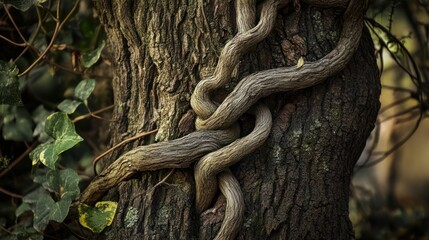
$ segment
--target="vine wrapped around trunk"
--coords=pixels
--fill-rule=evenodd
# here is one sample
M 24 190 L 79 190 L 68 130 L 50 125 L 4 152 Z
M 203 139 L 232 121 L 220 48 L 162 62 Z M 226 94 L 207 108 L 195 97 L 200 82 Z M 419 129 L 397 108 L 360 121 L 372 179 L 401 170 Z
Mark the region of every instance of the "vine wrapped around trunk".
M 199 214 L 209 207 L 218 188 L 226 198 L 227 204 L 224 221 L 216 239 L 234 239 L 243 221 L 245 207 L 242 193 L 237 181 L 227 168 L 236 163 L 245 155 L 253 151 L 264 143 L 271 130 L 271 113 L 266 106 L 258 102 L 261 98 L 277 92 L 289 91 L 313 86 L 343 69 L 358 47 L 363 24 L 364 1 L 356 0 L 330 0 L 320 1 L 306 0 L 307 3 L 319 6 L 347 8 L 344 13 L 343 30 L 338 44 L 333 51 L 318 61 L 307 63 L 299 67 L 282 67 L 254 73 L 242 79 L 219 106 L 211 100 L 211 93 L 228 83 L 235 67 L 243 54 L 249 51 L 258 43 L 266 38 L 273 28 L 277 10 L 292 1 L 286 0 L 266 0 L 263 4 L 259 23 L 254 27 L 256 0 L 237 0 L 237 35 L 227 43 L 222 51 L 213 75 L 201 81 L 195 89 L 191 99 L 191 105 L 197 116 L 196 127 L 198 131 L 175 140 L 138 147 L 122 155 L 93 180 L 81 196 L 79 201 L 92 204 L 98 201 L 106 191 L 137 172 L 170 168 L 189 168 L 193 162 L 198 160 L 195 170 L 196 190 L 196 209 Z M 239 138 L 239 131 L 235 123 L 246 111 L 255 116 L 255 125 L 253 131 L 246 136 Z

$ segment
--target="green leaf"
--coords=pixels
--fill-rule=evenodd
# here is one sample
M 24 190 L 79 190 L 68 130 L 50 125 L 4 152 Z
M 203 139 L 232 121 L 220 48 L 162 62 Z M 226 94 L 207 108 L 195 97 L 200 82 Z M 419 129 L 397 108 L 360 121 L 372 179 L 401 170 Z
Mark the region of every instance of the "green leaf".
M 61 171 L 55 170 L 50 170 L 47 174 L 46 181 L 42 183 L 42 186 L 49 191 L 54 193 L 62 199 L 67 199 L 72 200 L 79 195 L 80 191 L 78 184 L 80 179 L 76 172 L 71 169 L 66 169 Z
M 6 117 L 4 116 L 10 115 L 10 114 L 12 107 L 11 105 L 1 104 L 0 105 L 0 116 Z M 5 121 L 5 119 L 3 119 L 3 124 Z
M 3 127 L 3 137 L 5 140 L 18 141 L 31 141 L 32 139 L 33 127 L 33 123 L 30 115 L 25 108 L 14 106 L 9 108 L 4 112 Z
M 0 60 L 0 72 L 1 72 L 6 75 L 10 77 L 13 77 L 17 75 L 19 71 L 16 66 L 12 61 L 7 62 Z
M 44 163 L 43 164 L 51 169 L 55 169 L 55 165 L 59 158 L 59 154 L 55 151 L 55 141 L 54 144 L 48 144 L 44 150 L 40 152 L 39 156 L 40 162 Z
M 68 198 L 61 199 L 56 203 L 49 194 L 42 188 L 38 188 L 38 189 L 28 194 L 23 198 L 23 202 L 29 205 L 32 211 L 34 216 L 33 223 L 33 227 L 39 232 L 43 232 L 50 220 L 61 222 L 65 219 L 68 214 L 70 206 L 72 201 Z
M 39 1 L 35 0 L 4 0 L 5 5 L 6 4 L 10 4 L 17 9 L 21 11 L 26 11 L 32 6 Z
M 31 209 L 30 205 L 26 203 L 22 203 L 15 211 L 15 216 L 18 217 L 25 212 L 30 211 L 31 211 Z
M 66 113 L 61 112 L 57 112 L 49 115 L 45 124 L 45 131 L 46 131 L 48 135 L 57 140 L 61 140 L 64 138 L 71 138 L 80 139 L 82 140 L 78 134 L 76 133 L 74 125 L 68 117 Z
M 32 139 L 32 131 L 33 133 L 32 126 L 32 122 L 27 120 L 28 119 L 18 119 L 17 121 L 13 123 L 5 124 L 3 127 L 3 137 L 5 140 L 20 141 L 31 141 Z
M 43 240 L 44 238 L 42 234 L 38 232 L 32 227 L 30 227 L 26 226 L 25 222 L 20 222 L 13 227 L 13 232 L 6 238 L 1 238 L 2 235 L 0 233 L 0 239 L 5 240 L 24 240 L 22 239 L 31 240 Z
M 82 203 L 78 204 L 79 220 L 80 224 L 86 228 L 90 229 L 93 233 L 100 233 L 106 228 L 104 227 L 110 226 L 113 221 L 115 214 L 117 206 L 117 202 L 108 201 L 96 202 L 95 208 Z
M 19 90 L 19 82 L 17 76 L 19 70 L 13 62 L 6 62 L 0 60 L 0 104 L 22 105 L 21 94 Z
M 60 154 L 67 150 L 68 150 L 76 145 L 83 140 L 78 134 L 74 132 L 72 135 L 70 132 L 70 134 L 63 137 L 55 141 L 55 150 L 57 154 Z
M 35 190 L 29 193 L 23 197 L 23 202 L 26 203 L 33 209 L 33 208 L 37 202 L 41 195 L 46 194 L 48 193 L 41 187 L 40 187 Z
M 32 114 L 32 118 L 33 120 L 36 124 L 36 126 L 33 132 L 33 137 L 38 137 L 39 142 L 47 142 L 50 138 L 45 131 L 45 125 L 47 117 L 52 113 L 51 111 L 47 111 L 44 107 L 45 106 L 41 105 L 35 109 Z
M 44 151 L 45 151 L 48 146 L 52 145 L 52 141 L 45 143 L 39 145 L 29 154 L 30 158 L 32 161 L 32 165 L 35 166 L 40 160 L 40 154 Z
M 86 101 L 94 89 L 95 87 L 95 80 L 93 79 L 89 79 L 85 80 L 82 80 L 76 87 L 74 93 L 75 97 L 82 100 L 82 101 Z
M 71 169 L 67 169 L 65 170 L 49 170 L 47 173 L 38 171 L 38 175 L 34 178 L 34 182 L 42 184 L 43 188 L 40 187 L 34 191 L 26 195 L 23 199 L 23 203 L 16 211 L 16 216 L 20 215 L 24 212 L 30 210 L 34 213 L 34 227 L 37 231 L 42 232 L 48 224 L 50 220 L 61 222 L 64 220 L 68 213 L 72 200 L 80 194 L 79 185 L 79 177 L 75 171 Z M 46 190 L 54 194 L 59 201 L 54 201 L 50 195 Z
M 76 133 L 74 125 L 68 117 L 66 113 L 62 112 L 57 112 L 50 115 L 47 119 L 45 125 L 45 130 L 48 135 L 55 139 L 55 141 L 43 144 L 39 146 L 30 153 L 30 156 L 34 166 L 39 161 L 50 168 L 55 170 L 55 165 L 59 158 L 59 155 L 65 151 L 70 149 L 83 140 L 80 136 Z
M 38 123 L 45 122 L 47 118 L 52 112 L 45 109 L 46 108 L 42 105 L 40 105 L 33 111 L 32 116 L 32 118 L 34 122 Z
M 33 227 L 39 232 L 43 232 L 50 220 L 56 221 L 57 222 L 61 222 L 65 219 L 68 214 L 69 208 L 72 201 L 68 199 L 62 199 L 56 203 L 49 195 L 42 195 L 39 199 L 33 211 L 34 217 Z
M 82 57 L 82 61 L 85 68 L 89 68 L 90 67 L 97 62 L 100 57 L 102 51 L 105 45 L 105 41 L 103 40 L 99 46 L 94 50 L 93 51 L 89 51 L 83 52 Z
M 77 108 L 82 102 L 80 101 L 75 100 L 65 99 L 57 106 L 58 109 L 68 114 L 71 114 L 75 112 Z
M 48 171 L 52 171 L 51 170 L 44 168 L 37 168 L 34 173 L 33 182 L 37 183 L 42 184 L 47 181 L 47 175 Z

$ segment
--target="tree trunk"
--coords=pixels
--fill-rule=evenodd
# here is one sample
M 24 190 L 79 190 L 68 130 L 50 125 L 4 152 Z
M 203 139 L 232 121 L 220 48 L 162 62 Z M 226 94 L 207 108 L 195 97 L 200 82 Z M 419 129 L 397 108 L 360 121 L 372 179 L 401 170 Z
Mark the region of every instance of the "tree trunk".
M 232 167 L 232 171 L 239 181 L 244 193 L 246 209 L 245 221 L 236 239 L 351 239 L 354 234 L 348 215 L 349 184 L 354 165 L 364 147 L 366 139 L 374 125 L 379 105 L 378 97 L 380 92 L 379 75 L 373 52 L 372 40 L 365 30 L 359 48 L 346 69 L 316 86 L 299 91 L 275 94 L 263 99 L 273 113 L 273 127 L 269 138 L 265 145 Z M 96 2 L 98 12 L 107 32 L 109 56 L 115 75 L 113 81 L 115 109 L 110 131 L 112 145 L 142 132 L 158 129 L 156 137 L 151 136 L 134 142 L 114 152 L 103 164 L 108 165 L 124 152 L 136 146 L 177 138 L 193 131 L 193 117 L 189 102 L 194 87 L 202 79 L 212 74 L 220 52 L 228 39 L 232 38 L 236 32 L 234 1 L 216 0 L 202 1 L 108 0 Z M 165 180 L 170 169 L 137 174 L 111 191 L 106 198 L 119 201 L 118 209 L 113 225 L 107 233 L 108 239 L 212 239 L 216 234 L 222 222 L 225 205 L 223 197 L 218 195 L 214 210 L 197 217 L 194 207 L 195 192 L 193 169 L 177 169 Z M 235 81 L 253 72 L 283 66 L 294 66 L 302 55 L 308 62 L 320 59 L 336 46 L 341 30 L 342 10 L 313 8 L 302 3 L 299 11 L 290 4 L 279 12 L 274 29 L 268 38 L 243 57 L 235 73 Z M 243 117 L 240 122 L 244 133 L 252 128 L 253 120 Z M 235 84 L 230 84 L 226 89 L 231 90 Z

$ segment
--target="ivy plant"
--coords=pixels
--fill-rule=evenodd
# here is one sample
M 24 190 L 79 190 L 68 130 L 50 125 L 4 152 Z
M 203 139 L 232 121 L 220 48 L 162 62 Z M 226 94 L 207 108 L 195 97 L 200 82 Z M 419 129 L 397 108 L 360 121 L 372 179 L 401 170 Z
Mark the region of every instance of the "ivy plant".
M 64 170 L 49 170 L 46 174 L 40 175 L 34 178 L 34 182 L 38 183 L 42 186 L 23 197 L 23 202 L 16 210 L 16 216 L 18 217 L 25 212 L 31 210 L 34 216 L 33 227 L 38 231 L 42 233 L 50 221 L 62 222 L 67 217 L 71 203 L 77 197 L 80 192 L 78 184 L 79 184 L 79 177 L 75 171 L 71 169 L 66 169 Z
M 0 239 L 43 239 L 53 222 L 62 223 L 68 217 L 70 208 L 80 193 L 81 176 L 91 177 L 91 165 L 88 160 L 92 154 L 88 142 L 81 136 L 91 121 L 83 121 L 78 126 L 76 122 L 95 116 L 91 109 L 97 101 L 91 102 L 90 97 L 94 90 L 99 75 L 95 69 L 104 62 L 100 61 L 105 44 L 103 29 L 98 19 L 90 7 L 84 11 L 79 8 L 79 1 L 9 0 L 0 0 L 0 8 L 4 14 L 3 22 L 9 31 L 0 31 L 2 52 L 0 62 L 0 128 L 2 140 L 0 147 L 0 187 L 13 191 L 7 200 L 0 199 L 0 206 L 7 205 L 8 217 L 0 216 Z M 116 208 L 116 202 L 99 202 L 94 206 L 78 205 L 79 223 L 94 233 L 100 233 L 112 223 Z M 22 186 L 15 188 L 18 176 Z M 78 227 L 79 232 L 85 228 Z M 3 177 L 12 172 L 15 174 Z M 83 154 L 80 149 L 85 149 Z

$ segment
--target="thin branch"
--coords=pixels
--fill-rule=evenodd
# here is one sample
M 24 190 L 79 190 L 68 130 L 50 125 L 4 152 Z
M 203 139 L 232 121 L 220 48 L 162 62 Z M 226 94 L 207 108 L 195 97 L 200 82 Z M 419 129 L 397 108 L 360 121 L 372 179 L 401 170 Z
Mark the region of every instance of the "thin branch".
M 405 109 L 390 116 L 388 116 L 381 120 L 381 122 L 385 122 L 394 118 L 397 118 L 398 117 L 414 111 L 420 109 L 420 105 L 416 105 L 416 106 L 411 107 L 407 109 Z
M 406 102 L 407 101 L 413 99 L 409 97 L 405 97 L 405 98 L 400 99 L 393 102 L 387 105 L 380 109 L 379 114 L 381 114 L 394 107 L 401 104 Z
M 413 58 L 411 54 L 406 48 L 403 43 L 396 38 L 391 32 L 382 25 L 377 22 L 373 19 L 367 19 L 367 23 L 368 21 L 372 26 L 377 28 L 384 32 L 389 38 L 389 40 L 393 40 L 394 43 L 398 44 L 398 45 L 403 51 L 408 59 L 410 60 L 412 67 L 416 74 L 416 76 L 415 76 L 407 69 L 401 64 L 400 65 L 397 61 L 399 67 L 400 67 L 409 74 L 412 79 L 412 80 L 416 80 L 415 85 L 419 85 L 423 82 L 420 75 L 417 65 Z M 372 29 L 374 34 L 380 39 L 382 39 L 374 29 L 373 27 Z M 389 51 L 390 55 L 394 55 L 394 54 Z M 396 61 L 396 56 L 393 56 L 395 61 Z M 383 44 L 385 42 L 381 41 L 382 45 Z
M 100 120 L 112 122 L 112 120 L 108 120 L 103 118 L 103 117 L 96 115 L 97 113 L 91 111 L 87 105 L 85 104 L 86 109 L 88 110 L 88 114 L 92 117 Z M 112 107 L 115 105 L 112 105 L 108 107 Z
M 4 5 L 6 4 L 3 4 L 3 8 L 8 16 L 10 20 L 18 34 L 25 43 L 26 43 L 26 39 L 25 38 L 16 24 L 13 18 L 8 9 L 9 8 Z
M 395 118 L 395 122 L 397 125 L 402 124 L 403 124 L 412 120 L 420 113 L 418 112 L 413 112 L 415 113 L 411 113 L 409 116 L 396 119 Z
M 13 45 L 21 47 L 26 47 L 27 45 L 27 43 L 20 43 L 14 42 L 14 41 L 7 38 L 0 34 L 0 38 Z
M 33 142 L 33 143 L 29 148 L 28 147 L 24 153 L 23 153 L 16 159 L 10 164 L 9 163 L 8 167 L 1 172 L 0 173 L 0 178 L 1 178 L 5 175 L 11 170 L 24 159 L 25 159 L 26 156 L 37 146 L 38 142 L 36 141 L 37 142 Z
M 413 94 L 416 92 L 414 91 L 413 90 L 401 87 L 394 86 L 384 85 L 383 83 L 382 88 L 389 90 L 396 91 L 409 92 L 407 93 Z
M 38 22 L 37 26 L 35 30 L 30 37 L 30 39 L 26 47 L 25 48 L 18 56 L 14 61 L 15 62 L 19 60 L 28 50 L 29 49 L 33 49 L 35 48 L 31 46 L 34 42 L 43 24 L 42 24 L 46 19 L 48 15 L 46 13 L 42 20 L 39 10 L 39 9 L 36 5 L 36 11 L 38 18 Z
M 19 77 L 26 74 L 27 73 L 37 65 L 47 54 L 50 50 L 53 45 L 56 38 L 58 34 L 61 29 L 71 16 L 76 9 L 79 4 L 80 0 L 77 0 L 68 14 L 60 24 L 59 19 L 57 19 L 56 27 L 55 28 L 54 33 L 49 44 L 41 55 L 25 70 L 22 73 L 18 74 L 18 78 Z M 57 18 L 59 17 L 60 7 L 61 0 L 57 0 Z
M 7 233 L 8 234 L 12 234 L 12 232 L 5 228 L 1 225 L 0 226 L 0 230 L 1 230 Z
M 50 65 L 67 72 L 70 73 L 81 76 L 82 74 L 83 76 L 83 72 L 77 71 L 74 70 L 67 67 L 61 65 L 57 63 L 53 62 L 46 58 L 43 60 L 48 63 Z
M 101 118 L 101 117 L 98 116 L 94 114 L 97 114 L 111 109 L 115 106 L 113 105 L 109 105 L 111 106 L 108 106 L 93 112 L 90 112 L 87 114 L 79 116 L 72 120 L 72 123 L 76 123 L 77 122 L 85 119 L 91 117 Z M 104 119 L 102 118 L 103 119 L 101 120 L 106 120 Z
M 13 193 L 1 187 L 0 188 L 0 193 L 2 193 L 11 197 L 21 199 L 23 198 L 23 196 L 15 193 Z
M 417 120 L 417 121 L 412 130 L 400 141 L 393 146 L 393 147 L 386 151 L 378 153 L 374 153 L 374 155 L 383 155 L 376 159 L 375 159 L 369 163 L 367 163 L 364 165 L 358 165 L 359 168 L 368 168 L 376 165 L 381 162 L 388 156 L 394 152 L 406 143 L 414 134 L 417 130 L 423 117 L 422 112 L 420 112 L 419 117 Z
M 391 7 L 389 17 L 388 29 L 391 31 L 392 29 L 393 20 L 393 16 L 395 12 L 395 10 L 398 4 L 397 0 L 394 0 Z

